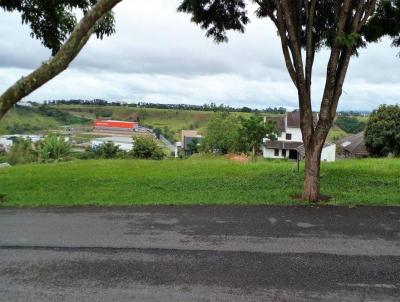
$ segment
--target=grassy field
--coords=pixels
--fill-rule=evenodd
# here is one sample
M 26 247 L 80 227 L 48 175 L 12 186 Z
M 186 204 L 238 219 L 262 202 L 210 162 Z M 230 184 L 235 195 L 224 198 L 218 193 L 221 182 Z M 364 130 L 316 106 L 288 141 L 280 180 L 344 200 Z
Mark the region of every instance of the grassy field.
M 144 108 L 109 106 L 105 107 L 101 106 L 63 105 L 56 106 L 56 108 L 77 116 L 93 119 L 97 116 L 107 117 L 119 120 L 126 120 L 133 116 L 138 115 L 140 118 L 140 124 L 150 126 L 154 128 L 162 128 L 167 127 L 176 134 L 176 139 L 179 139 L 178 134 L 183 129 L 192 129 L 204 132 L 208 121 L 215 112 L 209 111 L 202 111 L 182 110 L 166 109 Z M 238 113 L 234 112 L 233 115 L 240 115 L 246 117 L 250 116 L 252 113 Z
M 256 163 L 237 163 L 220 158 L 218 159 L 199 159 L 155 161 L 133 160 L 107 160 L 77 161 L 51 164 L 22 165 L 0 170 L 0 194 L 2 194 L 2 206 L 55 206 L 100 205 L 104 206 L 119 205 L 136 205 L 227 204 L 261 204 L 288 205 L 301 203 L 291 199 L 290 195 L 301 192 L 302 186 L 302 172 L 298 173 L 294 162 L 261 160 Z M 379 160 L 370 159 L 366 160 L 350 160 L 322 165 L 322 193 L 334 197 L 329 204 L 338 205 L 400 205 L 400 159 L 391 159 Z
M 203 111 L 180 110 L 145 108 L 139 108 L 111 106 L 104 107 L 100 106 L 65 105 L 59 105 L 55 107 L 76 116 L 92 119 L 99 114 L 115 119 L 120 119 L 125 120 L 134 115 L 139 115 L 142 124 L 149 125 L 155 128 L 162 128 L 167 127 L 175 133 L 175 139 L 180 140 L 179 134 L 182 129 L 190 129 L 197 130 L 204 134 L 208 120 L 215 112 Z M 349 135 L 335 124 L 331 130 L 326 141 L 332 142 L 345 136 Z M 249 117 L 252 113 L 240 113 L 234 112 L 233 115 L 239 115 L 245 117 Z
M 64 125 L 85 125 L 90 121 L 69 114 L 69 113 L 49 107 L 45 109 L 40 107 L 28 108 L 30 107 L 13 107 L 0 122 L 0 134 L 14 134 L 33 133 L 46 132 L 49 130 L 55 130 Z

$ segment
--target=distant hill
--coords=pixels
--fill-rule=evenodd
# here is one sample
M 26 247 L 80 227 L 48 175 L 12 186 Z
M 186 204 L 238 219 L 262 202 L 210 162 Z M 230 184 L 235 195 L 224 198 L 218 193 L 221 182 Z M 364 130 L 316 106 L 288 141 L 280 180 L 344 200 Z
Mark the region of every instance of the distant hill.
M 18 106 L 13 108 L 12 108 L 0 122 L 0 134 L 34 133 L 46 130 L 54 129 L 64 125 L 83 124 L 91 122 L 90 120 L 72 115 L 67 112 L 49 106 L 27 107 Z
M 171 140 L 180 140 L 180 130 L 185 129 L 196 130 L 204 134 L 209 118 L 215 113 L 212 111 L 205 111 L 181 109 L 168 109 L 150 108 L 121 106 L 83 105 L 59 104 L 60 105 L 51 105 L 27 107 L 18 106 L 11 110 L 0 123 L 0 134 L 33 133 L 49 130 L 53 130 L 65 125 L 85 125 L 90 126 L 93 119 L 98 118 L 107 118 L 121 120 L 126 120 L 139 119 L 140 124 L 154 129 L 159 128 L 164 135 Z M 347 120 L 349 117 L 344 118 L 338 117 L 339 123 L 335 122 L 328 137 L 328 141 L 332 142 L 346 136 L 350 131 L 355 131 L 353 128 L 349 130 L 339 122 L 344 119 Z M 233 115 L 248 117 L 254 114 L 249 112 L 232 112 Z M 356 117 L 362 124 L 366 121 L 367 117 Z

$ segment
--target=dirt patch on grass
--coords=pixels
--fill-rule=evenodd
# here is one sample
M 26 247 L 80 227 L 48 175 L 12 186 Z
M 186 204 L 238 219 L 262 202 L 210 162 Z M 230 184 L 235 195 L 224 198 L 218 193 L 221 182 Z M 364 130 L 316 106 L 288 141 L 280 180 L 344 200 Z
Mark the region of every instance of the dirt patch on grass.
M 0 204 L 4 202 L 5 202 L 6 195 L 2 194 L 0 194 Z
M 230 160 L 238 162 L 248 162 L 249 160 L 247 156 L 246 155 L 236 154 L 230 154 L 226 155 L 226 157 L 229 161 Z
M 329 202 L 332 198 L 331 196 L 325 195 L 320 195 L 320 197 L 318 201 L 314 203 L 325 203 Z M 294 194 L 290 196 L 293 200 L 298 201 L 300 201 L 305 202 L 305 201 L 302 194 L 298 193 L 299 194 Z

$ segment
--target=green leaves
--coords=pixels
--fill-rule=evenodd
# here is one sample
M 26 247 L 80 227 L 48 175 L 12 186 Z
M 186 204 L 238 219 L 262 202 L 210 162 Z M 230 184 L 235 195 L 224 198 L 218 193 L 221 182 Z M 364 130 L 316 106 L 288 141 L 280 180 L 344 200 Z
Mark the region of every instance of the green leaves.
M 39 142 L 38 147 L 38 151 L 41 161 L 55 160 L 59 160 L 67 157 L 71 154 L 72 150 L 72 146 L 64 137 L 53 135 L 48 135 L 44 140 Z
M 400 155 L 400 105 L 393 105 L 389 106 L 383 105 L 372 113 L 368 122 L 365 133 L 365 143 L 368 150 L 372 155 L 380 157 L 389 155 L 391 153 L 396 156 Z
M 349 34 L 343 33 L 336 35 L 336 44 L 341 47 L 346 48 L 352 48 L 356 46 L 359 42 L 361 38 L 361 35 L 357 33 L 351 33 Z
M 52 54 L 55 55 L 69 35 L 77 25 L 76 10 L 79 10 L 86 14 L 90 8 L 98 1 L 94 0 L 58 0 L 54 1 L 42 0 L 0 0 L 0 8 L 9 11 L 17 11 L 21 13 L 21 19 L 23 23 L 28 24 L 31 28 L 31 36 L 41 41 L 44 46 L 52 50 Z M 96 25 L 95 32 L 97 37 L 101 39 L 114 33 L 115 29 L 114 15 L 110 12 Z
M 226 35 L 226 31 L 231 30 L 235 30 L 240 32 L 244 32 L 245 26 L 249 21 L 247 14 L 245 0 L 183 0 L 180 6 L 178 7 L 178 11 L 188 13 L 192 15 L 191 21 L 200 25 L 202 29 L 206 30 L 206 37 L 213 37 L 216 42 L 227 42 L 228 40 Z
M 131 152 L 131 154 L 134 158 L 147 159 L 162 160 L 165 156 L 165 155 L 162 149 L 158 144 L 156 140 L 151 137 L 139 136 L 134 138 L 134 146 Z

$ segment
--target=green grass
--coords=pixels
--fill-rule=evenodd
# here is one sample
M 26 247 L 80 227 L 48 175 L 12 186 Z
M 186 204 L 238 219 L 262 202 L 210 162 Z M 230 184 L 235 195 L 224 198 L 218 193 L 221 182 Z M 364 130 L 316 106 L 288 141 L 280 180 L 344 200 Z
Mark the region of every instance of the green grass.
M 135 115 L 139 115 L 140 119 L 140 124 L 150 126 L 154 128 L 161 128 L 168 127 L 171 131 L 175 133 L 176 139 L 180 139 L 180 131 L 184 129 L 190 129 L 197 130 L 204 133 L 208 121 L 215 112 L 207 111 L 179 110 L 169 109 L 144 108 L 109 106 L 105 107 L 101 106 L 63 105 L 62 104 L 54 107 L 70 113 L 77 116 L 93 119 L 97 114 L 101 114 L 102 116 L 120 120 L 126 120 Z M 242 113 L 234 112 L 230 114 L 247 117 L 253 115 L 250 113 Z
M 343 130 L 341 129 L 336 125 L 333 125 L 328 134 L 327 141 L 328 142 L 334 142 L 344 137 L 350 135 Z
M 87 123 L 88 121 L 79 117 L 73 116 L 66 112 L 60 111 L 53 107 L 36 107 L 32 108 L 26 107 L 13 107 L 0 122 L 0 134 L 10 134 L 33 133 L 44 132 L 47 130 L 53 130 L 58 128 L 63 125 L 75 124 L 80 125 Z
M 250 204 L 291 205 L 300 203 L 291 199 L 290 195 L 301 192 L 302 186 L 302 172 L 298 173 L 294 163 L 283 161 L 267 161 L 261 160 L 257 163 L 238 163 L 221 159 L 200 159 L 153 161 L 135 160 L 106 160 L 78 161 L 50 164 L 21 165 L 0 170 L 0 194 L 5 195 L 2 206 L 55 206 L 100 205 L 104 206 L 119 205 L 134 205 L 231 204 Z M 375 160 L 374 159 L 343 161 L 322 165 L 322 193 L 333 196 L 332 205 L 400 205 L 400 159 Z

